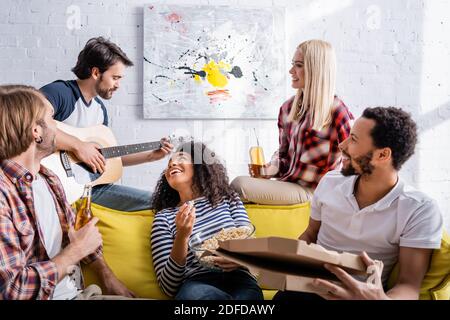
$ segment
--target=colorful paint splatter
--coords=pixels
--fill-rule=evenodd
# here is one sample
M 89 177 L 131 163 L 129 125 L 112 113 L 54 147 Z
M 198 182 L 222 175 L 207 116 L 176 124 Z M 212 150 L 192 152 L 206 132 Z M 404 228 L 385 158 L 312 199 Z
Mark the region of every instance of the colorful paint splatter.
M 284 17 L 284 8 L 253 9 L 224 6 L 197 6 L 153 5 L 145 7 L 144 20 L 144 117 L 149 118 L 236 119 L 275 119 L 280 104 L 285 97 L 286 81 Z

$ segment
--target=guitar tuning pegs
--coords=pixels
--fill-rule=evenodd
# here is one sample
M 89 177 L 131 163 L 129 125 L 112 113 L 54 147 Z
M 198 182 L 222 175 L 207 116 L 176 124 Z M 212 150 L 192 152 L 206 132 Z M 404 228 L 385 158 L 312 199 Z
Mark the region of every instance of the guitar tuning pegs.
M 183 130 L 178 130 L 169 135 L 170 143 L 172 143 L 174 145 L 175 149 L 182 144 L 193 141 L 194 140 L 193 136 L 188 133 L 187 131 Z

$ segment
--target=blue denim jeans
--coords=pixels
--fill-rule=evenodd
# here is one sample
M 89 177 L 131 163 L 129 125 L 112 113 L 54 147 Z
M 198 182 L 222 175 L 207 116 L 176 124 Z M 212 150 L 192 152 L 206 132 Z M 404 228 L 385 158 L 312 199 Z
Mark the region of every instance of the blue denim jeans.
M 92 191 L 92 202 L 102 206 L 121 211 L 127 211 L 129 212 L 134 211 L 147 210 L 151 208 L 151 201 L 152 193 L 148 191 L 121 185 L 110 184 L 104 185 L 95 186 Z
M 283 291 L 278 291 L 273 298 L 273 300 L 278 301 L 321 301 L 325 300 L 325 299 L 318 295 L 313 293 L 305 292 Z
M 176 300 L 263 300 L 263 294 L 255 279 L 247 273 L 240 270 L 229 272 L 211 272 L 192 277 L 188 279 L 183 283 L 175 297 Z

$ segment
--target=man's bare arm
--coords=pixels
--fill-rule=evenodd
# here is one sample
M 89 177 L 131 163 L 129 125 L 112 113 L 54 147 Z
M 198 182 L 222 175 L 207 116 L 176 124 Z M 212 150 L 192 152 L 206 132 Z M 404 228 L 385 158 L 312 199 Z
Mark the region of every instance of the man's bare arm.
M 321 221 L 313 220 L 315 219 L 310 218 L 309 220 L 309 224 L 307 228 L 304 233 L 300 235 L 299 240 L 303 240 L 307 242 L 308 244 L 311 243 L 316 243 L 317 239 L 317 236 L 321 225 Z
M 172 151 L 174 146 L 166 139 L 164 138 L 160 141 L 162 142 L 162 146 L 160 149 L 151 151 L 134 154 L 130 155 L 122 156 L 122 162 L 124 166 L 129 166 L 141 164 L 145 163 L 159 160 L 163 158 L 167 155 Z
M 399 258 L 399 275 L 395 286 L 387 292 L 387 296 L 393 299 L 400 299 L 404 300 L 409 299 L 419 299 L 419 291 L 424 277 L 428 269 L 432 252 L 432 249 L 424 249 L 414 248 L 400 247 Z
M 95 172 L 99 171 L 101 173 L 105 170 L 105 160 L 102 154 L 98 150 L 99 146 L 93 143 L 87 142 L 82 141 L 76 137 L 65 132 L 57 128 L 56 141 L 56 146 L 58 150 L 65 150 L 74 153 L 77 158 L 85 163 L 90 166 L 93 170 Z

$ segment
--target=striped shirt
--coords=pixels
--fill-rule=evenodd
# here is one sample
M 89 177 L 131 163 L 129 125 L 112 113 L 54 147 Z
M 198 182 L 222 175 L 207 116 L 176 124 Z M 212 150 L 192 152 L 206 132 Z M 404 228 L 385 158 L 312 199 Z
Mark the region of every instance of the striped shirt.
M 289 122 L 288 117 L 293 104 L 294 96 L 284 103 L 280 109 L 278 120 L 279 136 L 279 149 L 272 158 L 271 163 L 279 168 L 278 179 L 284 181 L 295 182 L 305 187 L 315 188 L 321 179 L 328 171 L 333 170 L 340 164 L 341 159 L 341 155 L 338 145 L 349 136 L 351 127 L 351 121 L 354 119 L 352 114 L 341 100 L 336 97 L 331 123 L 329 127 L 321 131 L 317 131 L 312 128 L 309 115 L 297 122 Z
M 175 296 L 184 280 L 193 276 L 209 272 L 210 270 L 200 265 L 193 251 L 189 247 L 185 265 L 178 265 L 170 256 L 176 234 L 176 230 L 175 217 L 180 207 L 173 207 L 164 209 L 157 213 L 152 226 L 151 241 L 153 263 L 156 273 L 158 282 L 163 291 L 170 296 Z M 196 218 L 191 237 L 200 232 L 206 237 L 211 236 L 225 228 L 236 227 L 248 224 L 250 221 L 242 202 L 236 194 L 232 199 L 225 199 L 213 208 L 208 199 L 204 197 L 199 198 L 195 200 Z

